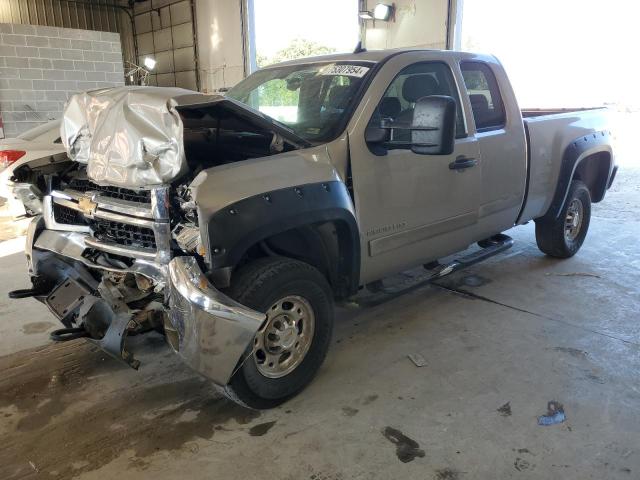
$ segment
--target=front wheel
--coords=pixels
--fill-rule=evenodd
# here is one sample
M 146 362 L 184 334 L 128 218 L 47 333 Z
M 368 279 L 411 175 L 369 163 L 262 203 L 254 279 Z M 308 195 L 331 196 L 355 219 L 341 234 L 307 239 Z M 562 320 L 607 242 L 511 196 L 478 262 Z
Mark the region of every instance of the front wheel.
M 576 254 L 582 245 L 586 236 L 590 222 L 591 208 L 591 202 L 589 190 L 582 181 L 574 180 L 571 184 L 565 203 L 559 216 L 551 219 L 541 218 L 536 220 L 536 241 L 539 249 L 547 255 L 558 258 L 569 258 Z
M 312 380 L 322 363 L 328 350 L 332 333 L 334 316 L 332 292 L 325 277 L 315 268 L 305 263 L 282 257 L 268 257 L 253 262 L 242 268 L 234 275 L 229 295 L 237 301 L 256 310 L 266 313 L 267 318 L 247 350 L 244 361 L 225 388 L 227 395 L 236 402 L 258 409 L 275 407 L 298 393 Z

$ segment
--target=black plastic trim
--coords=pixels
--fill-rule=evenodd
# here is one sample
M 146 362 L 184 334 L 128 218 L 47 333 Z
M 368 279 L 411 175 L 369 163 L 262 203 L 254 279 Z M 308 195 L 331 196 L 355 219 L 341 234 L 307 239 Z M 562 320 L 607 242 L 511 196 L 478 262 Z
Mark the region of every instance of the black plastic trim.
M 339 277 L 347 279 L 346 294 L 356 293 L 359 285 L 360 265 L 360 247 L 359 232 L 349 191 L 342 181 L 307 184 L 263 193 L 233 203 L 218 211 L 207 219 L 202 219 L 207 225 L 211 256 L 211 268 L 216 269 L 236 266 L 251 247 L 268 238 L 295 228 L 326 222 L 339 222 L 346 226 L 346 231 L 349 238 L 348 245 L 342 245 L 339 259 L 335 259 L 338 264 Z
M 559 175 L 555 193 L 551 204 L 547 212 L 543 217 L 550 218 L 557 218 L 560 213 L 568 193 L 571 182 L 579 163 L 578 159 L 586 152 L 593 149 L 601 146 L 610 145 L 611 139 L 609 131 L 601 131 L 583 136 L 576 139 L 566 148 L 563 156 Z M 612 165 L 609 165 L 608 177 L 605 184 L 605 191 L 611 180 L 612 170 Z M 596 202 L 602 199 L 595 199 Z M 593 153 L 600 153 L 599 151 Z
M 526 150 L 526 167 L 525 190 L 524 195 L 521 207 L 515 222 L 514 221 L 514 225 L 518 225 L 520 221 L 528 200 L 530 185 L 531 159 L 531 150 L 530 135 L 529 128 L 527 123 L 523 121 L 524 130 L 525 134 Z

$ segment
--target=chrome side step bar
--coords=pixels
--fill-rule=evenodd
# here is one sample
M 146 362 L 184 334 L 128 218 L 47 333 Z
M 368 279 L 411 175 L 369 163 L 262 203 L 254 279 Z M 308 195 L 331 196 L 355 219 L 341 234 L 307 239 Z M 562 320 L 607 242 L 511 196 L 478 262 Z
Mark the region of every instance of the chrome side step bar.
M 388 287 L 384 285 L 383 281 L 377 281 L 367 285 L 367 289 L 371 292 L 392 295 L 403 293 L 446 276 L 452 273 L 488 259 L 511 248 L 515 241 L 510 237 L 504 234 L 499 234 L 487 239 L 479 242 L 483 247 L 479 250 L 464 256 L 456 258 L 444 265 L 440 265 L 435 262 L 424 267 L 431 270 L 424 275 L 419 275 L 409 279 L 399 285 Z
M 459 258 L 455 259 L 450 263 L 437 269 L 436 273 L 429 280 L 434 280 L 450 274 L 456 271 L 481 262 L 491 257 L 510 249 L 514 245 L 514 240 L 510 237 L 504 234 L 498 234 L 482 242 L 488 245 L 480 250 Z

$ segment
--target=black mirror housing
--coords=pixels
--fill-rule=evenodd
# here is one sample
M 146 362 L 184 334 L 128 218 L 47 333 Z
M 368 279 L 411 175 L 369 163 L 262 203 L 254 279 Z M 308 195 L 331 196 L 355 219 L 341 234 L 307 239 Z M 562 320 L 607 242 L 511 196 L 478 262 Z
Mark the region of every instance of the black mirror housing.
M 415 154 L 430 155 L 448 155 L 453 153 L 455 144 L 456 116 L 456 101 L 450 96 L 427 96 L 421 98 L 416 102 L 413 113 L 413 118 L 411 126 L 411 149 Z
M 376 109 L 376 111 L 365 130 L 365 141 L 371 145 L 379 145 L 389 140 L 390 130 L 386 126 L 385 121 Z

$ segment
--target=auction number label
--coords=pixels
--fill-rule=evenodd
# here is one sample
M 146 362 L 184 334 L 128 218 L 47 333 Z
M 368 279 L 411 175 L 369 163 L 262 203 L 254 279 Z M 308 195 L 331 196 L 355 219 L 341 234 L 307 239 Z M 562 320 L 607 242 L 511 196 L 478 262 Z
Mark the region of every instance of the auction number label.
M 369 71 L 369 67 L 367 67 L 356 65 L 348 65 L 332 64 L 321 69 L 319 72 L 320 75 L 339 75 L 355 77 L 361 78 Z

